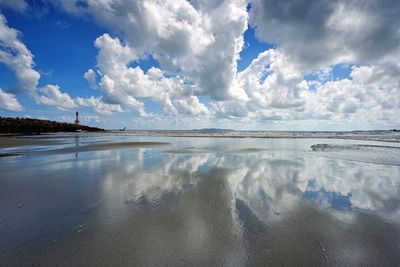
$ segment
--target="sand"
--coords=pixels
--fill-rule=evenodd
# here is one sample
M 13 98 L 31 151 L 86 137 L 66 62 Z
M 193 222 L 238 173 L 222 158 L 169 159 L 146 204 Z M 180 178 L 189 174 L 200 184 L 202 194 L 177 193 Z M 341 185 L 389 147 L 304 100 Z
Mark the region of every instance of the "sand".
M 39 147 L 23 147 L 3 150 L 7 152 L 23 151 L 24 157 L 0 157 L 0 266 L 114 266 L 319 266 L 398 266 L 400 233 L 400 193 L 399 166 L 359 162 L 354 160 L 387 159 L 387 155 L 393 155 L 395 149 L 384 147 L 354 147 L 361 144 L 371 145 L 375 142 L 355 142 L 351 140 L 249 139 L 132 137 L 103 135 L 67 135 L 63 138 L 48 138 L 54 145 Z M 310 146 L 319 143 L 336 148 L 331 151 L 311 151 Z M 72 152 L 85 152 L 78 156 Z M 102 154 L 96 150 L 108 150 Z
M 0 137 L 0 148 L 16 147 L 20 146 L 37 145 L 48 145 L 52 143 L 52 142 L 47 141 L 33 140 L 24 139 L 13 137 Z
M 116 149 L 132 148 L 149 147 L 155 147 L 171 145 L 169 143 L 165 142 L 113 142 L 111 143 L 97 143 L 88 145 L 71 147 L 57 149 L 45 151 L 43 151 L 43 153 L 48 154 L 53 154 L 74 153 L 79 152 L 96 151 Z
M 320 155 L 333 158 L 376 164 L 387 165 L 400 166 L 400 147 L 389 146 L 381 145 L 371 145 L 349 144 L 343 145 L 321 144 L 315 144 L 311 146 L 312 150 Z
M 0 151 L 0 157 L 9 156 L 13 156 L 27 154 L 57 154 L 76 153 L 81 152 L 96 151 L 116 149 L 132 148 L 147 147 L 153 147 L 166 146 L 171 144 L 165 142 L 114 142 L 110 143 L 95 143 L 87 145 L 76 146 L 60 148 L 55 149 L 37 150 L 15 151 L 9 151 L 2 153 Z M 23 139 L 9 138 L 0 138 L 0 148 L 15 147 L 21 146 L 36 145 L 48 145 L 52 142 L 46 142 L 30 140 Z

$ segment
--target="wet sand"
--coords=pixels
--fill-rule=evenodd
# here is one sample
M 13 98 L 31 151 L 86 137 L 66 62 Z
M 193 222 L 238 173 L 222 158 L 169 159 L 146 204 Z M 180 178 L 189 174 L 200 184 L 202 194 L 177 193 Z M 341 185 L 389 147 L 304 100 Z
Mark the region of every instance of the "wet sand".
M 54 154 L 75 153 L 82 152 L 97 151 L 117 149 L 138 148 L 145 148 L 156 147 L 169 146 L 171 143 L 163 142 L 112 142 L 110 143 L 97 143 L 86 145 L 69 147 L 44 151 L 33 152 L 31 153 L 50 154 Z
M 256 153 L 261 152 L 266 150 L 267 149 L 257 148 L 245 148 L 243 149 L 242 149 L 230 151 L 232 153 Z
M 314 152 L 318 153 L 323 156 L 338 158 L 367 163 L 376 164 L 396 166 L 400 166 L 400 147 L 396 146 L 378 145 L 359 145 L 355 144 L 339 145 L 319 144 L 315 144 L 310 147 Z
M 46 141 L 36 139 L 34 140 L 30 139 L 26 139 L 13 137 L 0 137 L 0 148 L 16 147 L 20 146 L 37 145 L 49 145 L 53 143 Z
M 113 265 L 158 266 L 396 266 L 400 260 L 400 166 L 366 163 L 339 158 L 325 157 L 331 151 L 315 152 L 309 147 L 317 143 L 333 145 L 326 140 L 249 140 L 173 138 L 78 137 L 69 136 L 62 142 L 64 147 L 53 145 L 39 151 L 32 151 L 21 157 L 0 157 L 0 266 L 109 266 Z M 380 148 L 374 157 L 378 158 L 387 154 L 387 148 Z
M 95 151 L 118 149 L 137 148 L 154 147 L 158 147 L 167 146 L 171 143 L 163 142 L 116 142 L 94 143 L 82 145 L 78 145 L 78 144 L 66 147 L 53 149 L 51 145 L 55 145 L 55 143 L 50 141 L 24 139 L 10 138 L 0 138 L 0 144 L 4 145 L 0 147 L 1 148 L 15 147 L 17 148 L 20 146 L 49 146 L 50 149 L 38 150 L 18 150 L 7 152 L 0 152 L 0 157 L 14 156 L 28 154 L 40 154 L 44 155 L 57 154 L 73 153 Z

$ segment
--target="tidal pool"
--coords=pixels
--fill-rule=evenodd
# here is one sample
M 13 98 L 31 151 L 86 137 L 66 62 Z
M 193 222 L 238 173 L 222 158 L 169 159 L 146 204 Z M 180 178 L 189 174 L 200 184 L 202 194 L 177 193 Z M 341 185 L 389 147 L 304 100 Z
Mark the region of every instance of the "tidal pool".
M 326 139 L 287 139 L 151 137 L 97 135 L 84 137 L 58 136 L 56 145 L 39 147 L 24 147 L 21 156 L 0 157 L 0 265 L 80 265 L 189 266 L 262 266 L 266 265 L 398 266 L 400 262 L 400 168 L 393 160 L 386 164 L 360 161 L 352 153 L 342 158 L 337 150 L 332 158 L 329 153 L 314 152 L 309 148 L 315 143 L 337 144 L 388 145 L 378 142 Z M 171 145 L 144 147 L 119 147 L 101 150 L 79 149 L 72 153 L 71 147 L 112 142 L 165 142 Z M 383 149 L 361 153 L 374 153 L 369 159 L 388 157 Z M 54 153 L 62 148 L 69 148 L 63 153 Z

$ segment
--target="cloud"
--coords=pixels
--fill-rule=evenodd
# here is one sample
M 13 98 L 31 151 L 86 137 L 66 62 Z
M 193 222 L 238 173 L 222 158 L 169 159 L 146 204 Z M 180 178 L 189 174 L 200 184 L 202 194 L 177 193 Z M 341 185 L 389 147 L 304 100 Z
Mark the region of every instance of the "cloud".
M 251 100 L 250 105 L 257 105 L 258 107 L 265 108 L 288 109 L 298 108 L 304 105 L 303 95 L 307 93 L 308 88 L 303 81 L 303 78 L 300 72 L 287 56 L 280 51 L 275 49 L 271 49 L 259 54 L 257 58 L 243 71 L 238 74 L 238 80 L 241 87 L 242 86 Z
M 27 9 L 28 5 L 24 0 L 0 0 L 0 10 L 2 7 L 9 8 L 16 11 L 21 12 L 25 11 Z
M 99 117 L 101 116 L 95 115 L 83 115 L 80 117 L 80 121 L 86 123 L 100 123 L 104 121 Z
M 19 93 L 33 93 L 37 85 L 40 78 L 40 74 L 34 69 L 34 63 L 32 54 L 27 48 L 19 39 L 19 32 L 12 28 L 8 27 L 6 18 L 0 13 L 0 62 L 4 64 L 14 71 L 15 74 L 18 81 L 18 83 L 13 89 L 12 87 L 12 92 Z
M 88 82 L 91 87 L 96 87 L 96 78 L 97 76 L 94 70 L 92 69 L 88 69 L 88 70 L 83 76 L 87 82 Z
M 67 12 L 83 16 L 91 15 L 98 23 L 106 26 L 115 33 L 122 33 L 125 41 L 123 48 L 115 59 L 107 59 L 107 53 L 99 54 L 99 61 L 110 62 L 114 60 L 121 62 L 128 60 L 135 61 L 145 58 L 149 54 L 158 61 L 161 67 L 168 75 L 183 76 L 189 83 L 196 84 L 197 94 L 208 95 L 214 99 L 222 100 L 240 95 L 239 89 L 231 86 L 235 78 L 237 66 L 236 62 L 243 47 L 243 33 L 247 27 L 247 14 L 246 9 L 247 1 L 243 0 L 214 2 L 177 0 L 163 1 L 120 1 L 113 0 L 101 2 L 87 1 L 78 5 L 75 1 L 62 1 L 61 4 Z M 118 42 L 114 37 L 114 42 L 110 42 L 105 34 L 96 41 L 96 46 L 102 47 L 105 42 L 112 46 L 119 46 Z M 122 58 L 126 54 L 126 59 Z
M 110 115 L 116 112 L 123 112 L 123 110 L 120 105 L 116 104 L 108 104 L 103 102 L 101 98 L 97 98 L 93 96 L 87 98 L 76 97 L 76 103 L 81 106 L 87 107 L 91 107 L 97 112 L 104 115 Z
M 299 120 L 314 120 L 335 121 L 344 124 L 350 121 L 359 121 L 362 116 L 370 117 L 369 123 L 375 123 L 379 121 L 394 124 L 398 122 L 395 115 L 399 110 L 399 101 L 389 96 L 396 94 L 399 87 L 399 73 L 400 69 L 398 65 L 390 63 L 365 66 L 354 66 L 351 71 L 351 79 L 331 80 L 333 67 L 325 67 L 314 72 L 317 79 L 311 80 L 305 80 L 303 71 L 300 65 L 292 60 L 282 49 L 271 49 L 259 54 L 247 68 L 236 75 L 234 84 L 242 90 L 246 96 L 240 100 L 218 101 L 212 100 L 208 106 L 200 103 L 195 95 L 197 91 L 197 86 L 189 83 L 181 76 L 170 77 L 160 68 L 150 68 L 146 73 L 139 67 L 129 67 L 130 61 L 136 55 L 129 52 L 129 48 L 118 39 L 106 34 L 96 39 L 96 45 L 99 49 L 98 63 L 97 67 L 102 76 L 99 86 L 104 94 L 104 101 L 111 103 L 137 107 L 138 99 L 149 99 L 160 103 L 164 114 L 186 116 L 194 118 L 202 117 L 216 120 L 221 119 L 238 120 L 242 122 L 257 122 L 276 121 L 285 122 Z M 374 116 L 368 115 L 369 110 L 374 110 Z M 141 101 L 139 106 L 144 108 Z M 310 90 L 313 86 L 314 91 Z
M 339 3 L 312 3 L 310 10 L 303 9 L 301 5 L 294 3 L 278 3 L 269 9 L 262 2 L 252 1 L 251 22 L 257 29 L 257 35 L 264 40 L 276 42 L 280 47 L 261 53 L 244 71 L 236 73 L 236 61 L 243 45 L 242 33 L 246 28 L 247 14 L 242 13 L 242 2 L 207 3 L 196 1 L 175 4 L 144 1 L 130 5 L 123 1 L 117 2 L 112 1 L 105 3 L 89 3 L 84 7 L 74 7 L 73 11 L 77 14 L 91 14 L 97 20 L 115 32 L 123 32 L 123 37 L 113 37 L 109 34 L 105 34 L 96 39 L 95 45 L 99 50 L 97 61 L 97 72 L 101 74 L 98 86 L 104 94 L 103 100 L 108 103 L 137 107 L 141 99 L 149 99 L 160 104 L 165 114 L 178 114 L 189 116 L 215 116 L 215 118 L 230 118 L 253 119 L 257 121 L 281 121 L 307 119 L 325 120 L 330 119 L 348 118 L 372 103 L 368 103 L 351 93 L 338 88 L 346 84 L 345 80 L 335 83 L 328 83 L 332 70 L 331 65 L 349 61 L 377 59 L 386 57 L 384 53 L 368 56 L 363 56 L 350 46 L 355 42 L 361 42 L 374 33 L 366 31 L 352 41 L 352 31 L 362 32 L 360 27 L 366 27 L 364 17 L 371 13 L 376 21 L 383 11 L 374 13 L 369 3 L 364 10 L 358 11 L 353 4 L 347 3 L 347 12 L 360 12 L 350 16 L 358 19 L 354 28 L 344 27 L 332 22 L 339 16 L 344 18 L 342 7 Z M 145 58 L 150 53 L 160 64 L 160 68 L 152 68 L 145 72 L 139 67 L 131 67 L 131 63 Z M 202 94 L 211 96 L 210 106 L 199 103 L 196 96 Z M 303 78 L 310 71 L 315 71 L 318 77 L 315 85 Z M 365 93 L 361 88 L 359 79 L 354 79 L 348 86 L 356 88 L 359 95 Z M 214 12 L 223 8 L 228 11 L 226 16 L 221 18 Z M 128 21 L 121 20 L 129 14 L 135 19 Z M 241 25 L 244 21 L 244 26 L 236 30 L 230 27 Z M 179 18 L 189 24 L 184 27 L 180 23 Z M 317 92 L 310 92 L 310 86 L 318 88 Z M 198 31 L 193 33 L 193 25 L 197 25 Z M 227 35 L 222 37 L 223 43 L 218 43 L 220 35 Z M 340 38 L 339 44 L 332 42 L 336 38 Z M 380 103 L 375 102 L 375 109 L 378 110 Z M 221 58 L 213 53 L 225 54 Z M 230 50 L 229 44 L 237 45 Z M 175 14 L 179 9 L 183 14 Z M 382 26 L 377 25 L 380 30 L 384 30 Z M 195 35 L 197 42 L 192 42 Z M 300 32 L 297 27 L 305 30 Z
M 23 111 L 24 109 L 13 94 L 12 94 L 5 92 L 0 88 L 0 110 L 7 111 Z
M 400 122 L 396 115 L 400 112 L 400 100 L 393 95 L 398 95 L 400 84 L 399 78 L 400 72 L 400 66 L 385 64 L 385 65 L 353 66 L 350 75 L 351 79 L 345 79 L 334 81 L 329 81 L 318 86 L 316 92 L 312 94 L 314 98 L 309 104 L 309 108 L 318 106 L 326 107 L 327 111 L 346 117 L 354 113 L 354 120 L 366 120 L 367 118 L 372 121 L 385 121 L 395 123 Z
M 395 125 L 400 122 L 396 115 L 400 113 L 400 101 L 393 95 L 397 95 L 400 87 L 400 66 L 396 64 L 380 64 L 364 66 L 352 66 L 350 73 L 350 77 L 338 80 L 326 78 L 332 76 L 332 68 L 324 68 L 317 72 L 317 79 L 305 80 L 301 70 L 280 48 L 271 49 L 259 54 L 257 58 L 244 70 L 238 73 L 237 78 L 238 85 L 243 88 L 248 96 L 248 101 L 221 101 L 212 103 L 212 114 L 217 118 L 239 119 L 243 122 L 251 121 L 255 122 L 278 121 L 282 123 L 299 120 L 320 120 L 345 124 L 363 122 L 369 124 L 388 124 Z M 312 86 L 315 90 L 310 90 Z
M 39 89 L 38 95 L 36 96 L 35 97 L 36 102 L 43 105 L 54 106 L 58 109 L 63 110 L 70 109 L 78 107 L 77 106 L 72 98 L 66 93 L 64 93 L 60 91 L 60 86 L 56 85 L 49 84 Z
M 53 106 L 60 110 L 65 110 L 79 107 L 67 92 L 62 92 L 60 87 L 57 85 L 48 84 L 38 89 L 37 87 L 41 76 L 34 68 L 34 63 L 33 56 L 29 49 L 19 39 L 19 32 L 12 28 L 8 27 L 6 18 L 0 12 L 0 62 L 4 64 L 15 72 L 17 80 L 17 85 L 9 90 L 13 93 L 20 93 L 27 94 L 35 99 L 36 103 L 42 105 Z M 80 103 L 84 106 L 90 106 L 96 111 L 103 114 L 110 114 L 113 112 L 122 112 L 120 105 L 105 104 L 99 99 L 91 97 L 86 99 L 80 98 L 76 101 Z M 12 111 L 22 111 L 23 109 L 13 94 L 7 93 L 0 89 L 0 98 L 2 105 L 0 109 Z M 83 76 L 92 84 L 96 84 L 96 74 L 91 68 Z M 143 108 L 141 103 L 135 102 L 134 106 L 144 113 Z M 3 1 L 0 4 L 4 6 L 11 2 Z M 14 7 L 19 7 L 19 4 Z
M 223 118 L 227 118 L 234 119 L 247 117 L 249 116 L 249 112 L 247 108 L 242 103 L 235 101 L 225 101 L 223 102 L 217 102 L 213 103 L 213 113 L 214 113 L 216 117 Z
M 307 71 L 345 62 L 356 62 L 360 64 L 367 64 L 373 61 L 386 59 L 394 54 L 399 55 L 400 47 L 400 35 L 399 31 L 400 23 L 398 16 L 400 9 L 400 3 L 394 0 L 372 1 L 344 0 L 336 0 L 332 1 L 326 0 L 319 1 L 305 0 L 298 1 L 294 0 L 285 1 L 271 0 L 253 0 L 250 15 L 250 22 L 256 29 L 257 36 L 264 41 L 278 44 L 291 59 L 302 66 Z
M 178 113 L 177 106 L 178 104 L 181 111 L 188 114 L 192 112 L 204 115 L 208 112 L 203 104 L 199 103 L 197 97 L 192 95 L 198 86 L 189 83 L 184 77 L 178 76 L 167 77 L 167 74 L 159 68 L 152 67 L 146 73 L 139 67 L 129 67 L 130 63 L 136 58 L 135 52 L 128 46 L 123 44 L 117 37 L 113 38 L 108 34 L 104 34 L 96 39 L 95 44 L 99 51 L 97 59 L 97 67 L 101 77 L 98 86 L 104 95 L 103 101 L 112 104 L 121 104 L 138 111 L 140 116 L 145 116 L 149 115 L 145 112 L 143 102 L 138 99 L 148 99 L 159 103 L 165 113 L 174 114 Z
M 67 109 L 78 107 L 89 107 L 101 114 L 134 111 L 137 118 L 148 124 L 168 121 L 174 119 L 176 125 L 204 123 L 211 122 L 215 125 L 222 121 L 230 123 L 251 123 L 255 125 L 271 122 L 286 124 L 296 121 L 302 122 L 311 121 L 352 125 L 361 122 L 365 125 L 400 125 L 400 103 L 397 97 L 400 86 L 400 21 L 398 17 L 400 4 L 395 0 L 372 1 L 349 0 L 319 1 L 302 0 L 298 1 L 251 0 L 249 14 L 247 10 L 248 0 L 203 1 L 199 0 L 137 1 L 120 0 L 92 1 L 64 0 L 50 4 L 75 16 L 90 18 L 110 31 L 94 40 L 94 46 L 98 49 L 97 62 L 83 76 L 91 87 L 98 90 L 101 96 L 80 97 L 72 98 L 55 85 L 48 85 L 36 90 L 41 75 L 34 69 L 33 55 L 21 41 L 18 31 L 7 26 L 6 18 L 0 14 L 0 61 L 15 72 L 18 82 L 11 93 L 26 93 L 35 97 L 37 103 Z M 244 43 L 243 35 L 249 21 L 259 40 L 275 44 L 276 48 L 262 52 L 243 71 L 237 72 L 237 62 Z M 338 79 L 335 75 L 338 64 L 345 67 L 351 75 Z M 157 66 L 146 69 L 142 68 L 142 62 L 150 58 L 158 62 Z M 155 103 L 161 110 L 155 114 L 146 108 L 146 103 Z M 203 96 L 208 97 L 204 104 L 200 100 Z M 0 6 L 5 7 L 5 2 L 0 0 Z
M 180 114 L 189 115 L 199 116 L 202 115 L 208 115 L 209 111 L 207 107 L 203 104 L 199 102 L 199 99 L 195 96 L 191 96 L 184 99 L 177 100 L 176 99 L 175 104 Z

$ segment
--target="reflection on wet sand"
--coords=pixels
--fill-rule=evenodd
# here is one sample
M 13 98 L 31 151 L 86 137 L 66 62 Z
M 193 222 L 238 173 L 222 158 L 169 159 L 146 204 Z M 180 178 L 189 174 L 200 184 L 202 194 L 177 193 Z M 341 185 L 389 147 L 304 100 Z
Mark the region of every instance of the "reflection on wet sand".
M 166 153 L 156 148 L 123 149 L 81 153 L 78 159 L 68 154 L 45 156 L 39 161 L 33 157 L 6 159 L 0 163 L 0 167 L 5 175 L 0 181 L 1 207 L 0 211 L 2 228 L 0 239 L 0 265 L 19 264 L 76 265 L 118 265 L 125 264 L 149 266 L 165 265 L 178 266 L 305 265 L 396 265 L 400 260 L 399 248 L 400 240 L 400 168 L 396 166 L 372 164 L 322 157 L 317 154 L 274 150 L 255 150 L 221 153 L 202 152 L 190 153 Z M 21 160 L 24 164 L 23 170 L 15 171 Z

